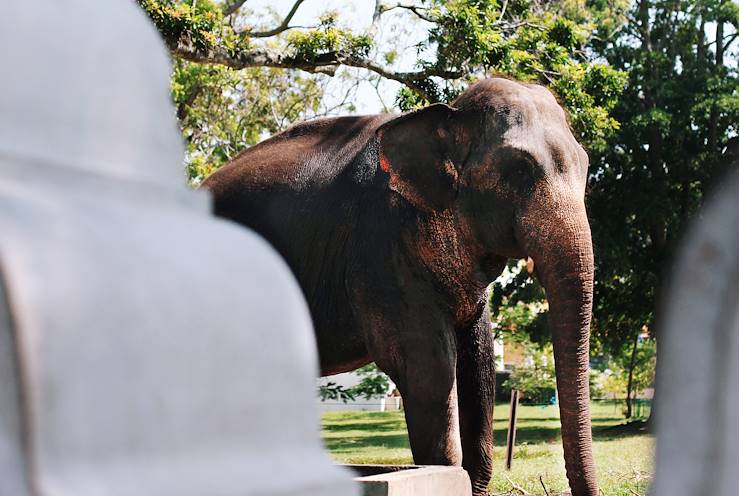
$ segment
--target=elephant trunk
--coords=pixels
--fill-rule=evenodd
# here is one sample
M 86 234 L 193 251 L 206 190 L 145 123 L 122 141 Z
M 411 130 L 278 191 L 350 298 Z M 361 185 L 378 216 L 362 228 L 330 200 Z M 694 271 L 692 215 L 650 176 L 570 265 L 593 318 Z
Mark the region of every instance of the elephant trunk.
M 524 229 L 529 234 L 521 239 L 527 251 L 535 263 L 537 275 L 545 289 L 549 306 L 549 325 L 552 333 L 559 400 L 562 438 L 567 475 L 573 496 L 596 496 L 598 492 L 591 442 L 591 426 L 589 408 L 589 340 L 592 305 L 594 264 L 590 229 L 582 199 L 556 201 L 556 208 L 552 209 L 551 201 L 545 203 L 548 209 L 535 208 L 521 219 Z

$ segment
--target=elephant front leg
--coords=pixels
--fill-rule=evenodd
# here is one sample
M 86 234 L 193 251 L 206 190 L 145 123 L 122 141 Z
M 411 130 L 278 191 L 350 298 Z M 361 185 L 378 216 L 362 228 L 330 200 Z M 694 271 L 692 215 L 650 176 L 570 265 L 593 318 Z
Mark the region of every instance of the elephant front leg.
M 457 351 L 458 355 L 457 372 L 461 442 L 463 454 L 462 466 L 466 469 L 471 479 L 474 496 L 486 494 L 492 471 L 493 439 L 493 419 L 495 372 L 493 340 L 488 313 L 484 309 L 474 325 L 457 330 Z
M 462 453 L 460 441 L 456 383 L 456 355 L 454 334 L 450 331 L 441 335 L 432 336 L 427 332 L 419 333 L 417 339 L 407 336 L 403 339 L 401 355 L 403 359 L 396 368 L 397 376 L 396 382 L 402 395 L 410 443 L 415 464 L 424 465 L 461 465 Z

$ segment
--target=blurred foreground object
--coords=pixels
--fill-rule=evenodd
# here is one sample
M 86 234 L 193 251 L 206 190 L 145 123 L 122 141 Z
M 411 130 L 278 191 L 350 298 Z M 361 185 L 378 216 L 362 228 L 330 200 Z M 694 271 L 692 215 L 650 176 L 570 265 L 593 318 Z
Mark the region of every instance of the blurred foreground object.
M 720 496 L 735 496 L 739 487 L 739 378 L 739 172 L 735 169 L 707 204 L 693 228 L 679 258 L 672 280 L 662 327 L 658 365 L 657 447 L 656 480 L 651 493 L 655 496 L 705 495 Z
M 308 309 L 287 266 L 263 240 L 246 229 L 212 218 L 205 193 L 188 191 L 184 183 L 181 146 L 168 91 L 168 56 L 153 27 L 132 1 L 69 0 L 64 2 L 26 0 L 5 5 L 0 21 L 0 57 L 4 68 L 0 83 L 0 494 L 17 496 L 186 495 L 352 495 L 358 492 L 348 473 L 331 464 L 320 443 L 314 390 L 317 362 Z

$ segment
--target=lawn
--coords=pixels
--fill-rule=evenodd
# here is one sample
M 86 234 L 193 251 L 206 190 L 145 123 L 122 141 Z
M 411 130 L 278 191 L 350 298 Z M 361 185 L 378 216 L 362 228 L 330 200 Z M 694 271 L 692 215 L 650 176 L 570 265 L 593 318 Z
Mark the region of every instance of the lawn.
M 567 486 L 559 434 L 559 419 L 557 406 L 520 406 L 513 469 L 509 472 L 504 470 L 505 442 L 509 405 L 502 404 L 495 407 L 495 431 L 494 474 L 490 486 L 491 493 L 498 495 L 545 495 L 543 483 L 550 496 L 567 492 Z M 605 496 L 633 496 L 646 494 L 652 471 L 653 438 L 641 429 L 622 425 L 625 421 L 617 404 L 595 404 L 591 407 L 593 420 L 594 450 L 600 487 Z M 322 419 L 322 436 L 327 447 L 336 460 L 343 463 L 407 464 L 412 462 L 404 420 L 402 412 L 338 412 L 323 414 Z

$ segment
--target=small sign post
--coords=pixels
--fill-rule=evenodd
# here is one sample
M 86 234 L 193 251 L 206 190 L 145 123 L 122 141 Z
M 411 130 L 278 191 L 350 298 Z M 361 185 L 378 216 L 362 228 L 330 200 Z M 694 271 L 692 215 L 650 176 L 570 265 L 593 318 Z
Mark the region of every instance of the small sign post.
M 506 470 L 511 470 L 514 446 L 515 445 L 516 429 L 517 413 L 519 402 L 519 391 L 515 389 L 511 391 L 511 401 L 509 415 L 509 422 L 507 435 L 506 456 Z

